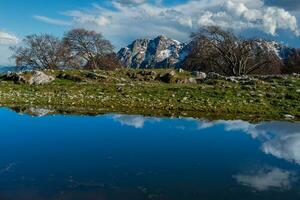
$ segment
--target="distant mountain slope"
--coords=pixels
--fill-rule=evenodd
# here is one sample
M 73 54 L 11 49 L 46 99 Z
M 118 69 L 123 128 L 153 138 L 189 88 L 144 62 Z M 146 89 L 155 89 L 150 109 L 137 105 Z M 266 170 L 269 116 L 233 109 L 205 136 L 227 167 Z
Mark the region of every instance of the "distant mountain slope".
M 192 45 L 186 43 L 182 43 L 164 36 L 159 36 L 153 39 L 138 39 L 128 46 L 122 49 L 117 53 L 118 57 L 125 66 L 133 68 L 160 68 L 175 67 L 179 67 L 189 53 Z M 292 54 L 296 52 L 296 48 L 290 48 L 274 41 L 257 40 L 257 44 L 268 51 L 273 51 L 281 60 L 285 60 Z
M 262 47 L 262 46 L 266 47 L 268 51 L 273 51 L 277 55 L 279 59 L 284 60 L 288 59 L 289 56 L 295 54 L 297 50 L 296 48 L 291 48 L 287 46 L 282 44 L 275 41 L 268 41 L 260 39 L 261 40 L 257 40 L 258 45 Z
M 16 71 L 16 67 L 11 66 L 7 67 L 3 66 L 2 68 L 0 65 L 0 73 L 5 73 L 11 71 Z
M 175 40 L 168 38 L 164 36 L 159 36 L 153 39 L 138 39 L 128 46 L 122 49 L 117 53 L 118 57 L 125 66 L 133 68 L 164 68 L 176 65 L 185 59 L 189 52 L 189 44 L 181 43 Z

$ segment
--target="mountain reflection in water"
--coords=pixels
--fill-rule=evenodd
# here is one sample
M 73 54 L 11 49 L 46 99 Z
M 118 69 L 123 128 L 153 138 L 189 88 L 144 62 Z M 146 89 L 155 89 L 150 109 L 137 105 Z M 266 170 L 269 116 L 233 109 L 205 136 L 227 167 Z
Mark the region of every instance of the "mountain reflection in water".
M 181 200 L 205 199 L 209 200 L 228 199 L 234 200 L 245 199 L 296 199 L 300 197 L 300 124 L 288 122 L 265 122 L 254 124 L 239 120 L 229 121 L 219 120 L 214 122 L 189 118 L 155 118 L 139 116 L 117 115 L 109 114 L 95 117 L 83 116 L 42 116 L 47 111 L 42 109 L 37 117 L 18 114 L 7 109 L 0 109 L 0 115 L 2 127 L 0 137 L 0 199 L 103 199 L 107 200 L 128 199 L 132 200 L 147 199 Z

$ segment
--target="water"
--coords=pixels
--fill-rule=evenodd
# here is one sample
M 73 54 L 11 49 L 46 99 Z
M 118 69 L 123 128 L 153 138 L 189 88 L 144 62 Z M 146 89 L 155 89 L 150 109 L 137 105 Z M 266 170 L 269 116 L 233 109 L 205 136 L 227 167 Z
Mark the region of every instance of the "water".
M 192 119 L 149 118 L 140 116 L 112 115 L 107 115 L 95 117 L 75 116 L 54 116 L 34 117 L 15 113 L 7 109 L 0 109 L 1 128 L 0 141 L 0 199 L 8 200 L 55 199 L 69 200 L 73 199 L 92 200 L 142 200 L 146 199 L 163 200 L 222 200 L 226 199 L 235 200 L 264 200 L 300 199 L 300 123 L 270 122 L 255 124 L 242 121 L 220 121 L 211 122 Z

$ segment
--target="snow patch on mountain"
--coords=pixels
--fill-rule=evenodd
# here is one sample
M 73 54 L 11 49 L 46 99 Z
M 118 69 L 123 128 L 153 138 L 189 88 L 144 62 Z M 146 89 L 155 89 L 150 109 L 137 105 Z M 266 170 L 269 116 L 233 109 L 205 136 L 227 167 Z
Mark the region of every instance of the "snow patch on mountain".
M 121 49 L 117 54 L 119 58 L 124 65 L 128 67 L 135 68 L 161 68 L 165 67 L 176 66 L 185 59 L 188 54 L 188 48 L 186 48 L 187 44 L 185 43 L 180 43 L 179 41 L 168 38 L 165 36 L 159 36 L 153 39 L 136 39 L 133 43 L 126 47 Z

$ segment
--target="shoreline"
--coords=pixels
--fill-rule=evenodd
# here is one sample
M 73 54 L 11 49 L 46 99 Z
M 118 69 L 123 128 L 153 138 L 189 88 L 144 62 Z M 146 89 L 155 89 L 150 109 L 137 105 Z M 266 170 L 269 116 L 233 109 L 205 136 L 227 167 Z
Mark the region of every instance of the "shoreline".
M 17 110 L 22 110 L 27 111 L 31 108 L 53 110 L 53 114 L 82 114 L 93 115 L 111 113 L 129 114 L 162 117 L 191 117 L 210 120 L 223 119 L 231 120 L 236 119 L 251 121 L 259 121 L 282 120 L 300 121 L 300 77 L 294 77 L 280 78 L 276 77 L 265 80 L 256 79 L 248 83 L 242 82 L 233 82 L 229 80 L 216 79 L 212 80 L 205 80 L 200 83 L 166 83 L 153 79 L 149 79 L 148 74 L 135 80 L 129 73 L 139 73 L 139 70 L 98 71 L 92 73 L 101 74 L 99 79 L 92 78 L 86 75 L 87 71 L 74 70 L 62 72 L 68 75 L 62 76 L 60 71 L 45 71 L 56 79 L 50 83 L 42 85 L 30 85 L 23 83 L 17 84 L 12 81 L 0 80 L 0 103 L 2 107 L 14 108 Z M 194 78 L 188 71 L 181 75 L 177 72 L 176 76 L 186 79 Z M 164 74 L 169 72 L 169 70 L 156 70 L 155 74 Z

